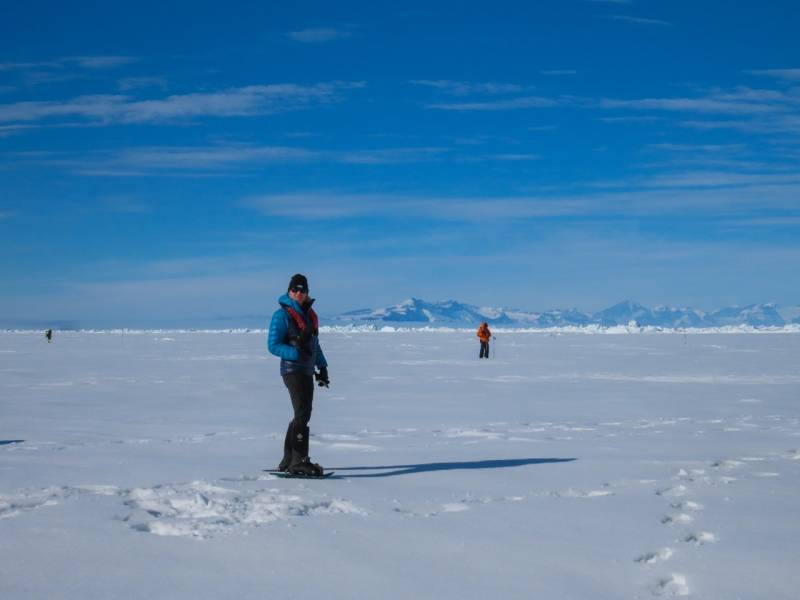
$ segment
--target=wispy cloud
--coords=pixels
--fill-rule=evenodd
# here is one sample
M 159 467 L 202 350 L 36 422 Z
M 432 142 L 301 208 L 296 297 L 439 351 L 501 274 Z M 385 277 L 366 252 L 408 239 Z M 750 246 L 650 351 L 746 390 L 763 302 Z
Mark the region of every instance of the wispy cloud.
M 157 87 L 163 89 L 167 89 L 167 81 L 163 77 L 149 76 L 143 76 L 141 77 L 132 77 L 120 79 L 118 82 L 119 90 L 126 91 L 151 87 Z
M 78 97 L 68 101 L 34 101 L 0 105 L 0 122 L 16 122 L 37 121 L 50 118 L 80 118 L 108 124 L 117 123 L 132 123 L 165 122 L 202 117 L 223 117 L 263 115 L 299 109 L 336 100 L 342 90 L 364 87 L 363 83 L 333 82 L 307 86 L 293 84 L 248 86 L 218 92 L 175 95 L 163 99 L 149 100 L 134 100 L 124 95 L 94 95 Z
M 104 56 L 76 56 L 59 58 L 47 61 L 19 62 L 0 62 L 0 72 L 8 72 L 18 75 L 22 84 L 26 86 L 34 86 L 44 83 L 67 81 L 134 63 L 141 60 L 137 57 L 123 56 Z
M 578 99 L 566 97 L 557 98 L 537 97 L 529 97 L 531 96 L 512 99 L 484 102 L 442 103 L 436 103 L 426 104 L 425 108 L 430 109 L 434 109 L 460 111 L 494 111 L 511 110 L 533 108 L 545 108 L 562 106 L 575 105 L 580 102 Z
M 795 136 L 800 133 L 800 115 L 778 115 L 767 118 L 762 118 L 746 120 L 683 120 L 682 125 L 700 130 L 718 130 L 727 129 L 767 135 L 791 135 Z
M 449 148 L 433 147 L 413 147 L 411 148 L 391 148 L 368 150 L 361 150 L 338 152 L 327 152 L 321 155 L 335 161 L 348 164 L 402 164 L 438 161 L 442 155 L 449 152 Z
M 760 90 L 744 87 L 739 87 L 731 90 L 712 89 L 705 97 L 695 98 L 656 98 L 633 100 L 620 100 L 602 99 L 600 105 L 606 108 L 624 108 L 736 115 L 759 115 L 783 113 L 800 109 L 800 94 L 792 91 L 788 93 L 776 90 Z
M 98 202 L 102 210 L 109 213 L 134 214 L 150 213 L 154 210 L 152 206 L 133 195 L 126 195 L 122 194 L 98 198 Z
M 743 190 L 750 190 L 755 189 L 764 190 L 768 188 L 797 190 L 800 185 L 800 174 L 775 172 L 761 173 L 753 173 L 697 169 L 688 171 L 660 174 L 649 177 L 616 182 L 611 181 L 597 182 L 589 186 L 604 189 L 616 188 L 623 189 L 647 189 L 670 190 L 680 188 L 684 189 L 707 190 L 729 190 L 735 188 Z M 736 166 L 742 167 L 742 162 Z M 731 199 L 731 204 L 737 202 Z M 759 206 L 758 201 L 753 206 Z
M 279 146 L 253 146 L 242 144 L 228 144 L 208 147 L 154 147 L 127 149 L 108 155 L 91 155 L 79 157 L 68 157 L 54 156 L 36 160 L 66 169 L 80 175 L 96 177 L 147 177 L 178 176 L 205 177 L 234 172 L 270 164 L 301 163 L 319 159 L 318 153 L 298 148 Z
M 598 106 L 607 109 L 623 109 L 645 112 L 681 113 L 683 115 L 694 115 L 695 118 L 681 121 L 679 125 L 700 129 L 733 129 L 767 135 L 796 135 L 800 128 L 800 91 L 791 88 L 787 91 L 755 89 L 744 87 L 738 87 L 730 90 L 712 89 L 703 96 L 691 98 L 652 98 L 632 100 L 601 99 Z M 624 115 L 624 119 L 630 120 L 630 115 Z M 609 117 L 601 120 L 610 121 Z
M 45 66 L 53 68 L 61 66 L 59 63 L 54 61 L 55 62 L 0 62 L 0 71 L 10 71 L 34 68 Z
M 655 25 L 664 26 L 671 26 L 672 24 L 666 21 L 646 18 L 626 16 L 622 15 L 613 15 L 607 16 L 603 15 L 605 16 L 600 16 L 600 18 L 619 20 L 637 24 Z
M 138 57 L 120 56 L 82 56 L 80 57 L 68 57 L 60 60 L 64 63 L 74 63 L 83 68 L 90 69 L 107 69 L 114 68 L 136 62 L 140 60 Z
M 303 43 L 322 43 L 352 37 L 351 31 L 333 28 L 313 28 L 299 31 L 291 32 L 287 34 L 289 38 L 295 41 Z
M 452 150 L 448 148 L 426 147 L 384 148 L 361 150 L 316 150 L 287 146 L 261 146 L 239 143 L 229 143 L 210 146 L 188 147 L 152 147 L 127 149 L 108 154 L 92 153 L 77 156 L 54 153 L 18 153 L 6 156 L 7 165 L 12 161 L 57 167 L 83 176 L 117 177 L 147 177 L 151 176 L 204 177 L 236 174 L 269 165 L 312 163 L 319 164 L 384 165 L 432 162 L 440 160 Z
M 771 69 L 769 70 L 755 70 L 745 71 L 745 73 L 756 75 L 761 75 L 775 77 L 785 81 L 793 82 L 800 81 L 800 69 Z
M 800 175 L 772 173 L 745 175 L 727 172 L 689 172 L 642 178 L 639 182 L 600 182 L 575 193 L 505 197 L 477 197 L 467 198 L 429 197 L 375 194 L 304 193 L 251 196 L 239 202 L 240 207 L 256 210 L 267 216 L 279 216 L 302 220 L 329 220 L 360 217 L 401 219 L 419 218 L 455 222 L 479 222 L 530 219 L 567 218 L 580 220 L 602 218 L 621 219 L 674 217 L 705 220 L 743 220 L 759 218 L 777 210 L 792 218 L 800 217 L 796 199 L 800 191 Z
M 27 125 L 7 125 L 5 126 L 0 126 L 0 138 L 7 137 L 13 135 L 22 133 L 31 129 L 31 126 Z
M 252 146 L 240 144 L 229 144 L 210 147 L 156 147 L 126 150 L 110 162 L 114 165 L 146 170 L 204 170 L 233 167 L 249 164 L 300 162 L 306 161 L 316 156 L 315 152 L 298 148 L 282 146 Z
M 650 123 L 662 119 L 662 117 L 652 116 L 622 116 L 620 117 L 602 117 L 597 120 L 608 123 Z
M 769 104 L 754 102 L 725 100 L 717 98 L 652 98 L 636 100 L 622 100 L 604 99 L 600 101 L 600 106 L 604 108 L 627 108 L 641 110 L 655 110 L 717 114 L 728 114 L 749 115 L 771 113 L 777 112 L 781 109 L 773 104 Z
M 528 161 L 539 160 L 542 158 L 540 155 L 530 154 L 498 154 L 494 155 L 489 155 L 488 158 L 492 160 L 503 161 Z
M 414 80 L 409 83 L 417 85 L 432 87 L 447 93 L 455 95 L 463 96 L 475 94 L 496 94 L 519 93 L 531 88 L 514 84 L 482 83 L 475 83 L 446 80 Z
M 461 111 L 501 111 L 536 108 L 545 108 L 563 106 L 591 105 L 593 101 L 567 96 L 562 96 L 554 98 L 526 95 L 512 98 L 474 101 L 468 102 L 429 102 L 423 105 L 426 109 Z M 412 80 L 411 84 L 434 88 L 452 96 L 480 96 L 515 95 L 532 90 L 533 86 L 524 86 L 516 84 L 498 83 L 477 83 L 448 80 Z M 565 72 L 560 74 L 574 73 L 574 71 Z

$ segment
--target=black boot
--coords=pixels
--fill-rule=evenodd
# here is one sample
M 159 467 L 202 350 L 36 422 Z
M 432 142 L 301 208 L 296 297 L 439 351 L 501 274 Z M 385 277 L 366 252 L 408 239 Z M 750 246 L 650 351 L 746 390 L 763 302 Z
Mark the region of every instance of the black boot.
M 292 429 L 293 422 L 290 422 L 287 429 L 284 444 L 284 452 L 283 457 L 276 470 L 285 472 L 291 464 L 292 460 L 292 449 L 291 445 L 292 433 L 293 427 Z
M 308 455 L 310 430 L 308 426 L 294 424 L 292 428 L 291 444 L 292 458 L 291 464 L 287 470 L 288 473 L 317 477 L 322 475 L 323 470 L 317 463 L 312 463 Z
M 302 458 L 308 456 L 310 430 L 307 425 L 303 425 L 293 421 L 290 427 L 290 446 L 292 457 L 292 464 L 298 461 Z

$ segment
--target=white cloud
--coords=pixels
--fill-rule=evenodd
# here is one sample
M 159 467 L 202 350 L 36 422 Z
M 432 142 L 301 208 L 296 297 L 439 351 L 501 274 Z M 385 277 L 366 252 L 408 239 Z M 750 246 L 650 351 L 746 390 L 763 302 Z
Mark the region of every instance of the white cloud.
M 160 122 L 190 119 L 196 117 L 222 117 L 263 115 L 310 107 L 315 104 L 330 102 L 336 99 L 341 90 L 363 87 L 363 83 L 333 82 L 307 86 L 293 84 L 261 85 L 234 88 L 220 92 L 174 95 L 163 99 L 134 101 L 124 95 L 99 95 L 81 96 L 65 102 L 53 101 L 31 101 L 0 105 L 0 122 L 36 121 L 56 117 L 76 117 L 104 123 L 135 123 Z
M 17 134 L 22 133 L 27 130 L 31 129 L 31 126 L 25 125 L 9 125 L 5 126 L 0 126 L 0 138 L 7 137 Z
M 608 109 L 626 109 L 638 111 L 658 111 L 702 115 L 709 115 L 708 119 L 697 118 L 681 122 L 680 125 L 699 129 L 733 129 L 767 135 L 794 136 L 800 129 L 800 93 L 793 89 L 787 91 L 756 89 L 741 86 L 730 90 L 714 89 L 708 91 L 704 97 L 690 98 L 654 98 L 631 100 L 601 99 L 599 103 L 600 107 Z M 622 119 L 631 120 L 631 116 L 627 115 Z M 600 120 L 611 121 L 614 119 L 604 118 Z M 719 117 L 729 117 L 724 120 Z
M 671 26 L 671 23 L 665 21 L 653 19 L 636 17 L 625 16 L 621 15 L 613 15 L 611 16 L 603 16 L 600 18 L 605 18 L 625 21 L 638 24 L 656 25 L 667 26 Z
M 414 80 L 409 83 L 417 85 L 429 86 L 454 95 L 489 94 L 495 94 L 518 93 L 530 88 L 514 84 L 482 83 L 477 84 L 468 82 L 462 82 L 446 80 Z
M 629 180 L 616 184 L 621 188 L 646 188 L 666 190 L 678 188 L 691 188 L 699 190 L 707 189 L 726 190 L 737 187 L 743 191 L 752 189 L 795 190 L 800 186 L 800 174 L 772 173 L 751 173 L 722 171 L 694 170 L 690 171 L 658 175 L 634 181 Z M 614 182 L 605 182 L 602 187 L 615 187 Z M 747 193 L 747 197 L 756 198 Z M 757 201 L 753 206 L 759 206 Z M 733 198 L 731 204 L 736 203 Z M 773 193 L 769 195 L 775 197 Z
M 138 61 L 139 57 L 115 56 L 84 56 L 82 57 L 70 57 L 61 59 L 62 62 L 69 63 L 74 63 L 83 68 L 92 69 L 107 69 L 133 63 Z
M 163 77 L 147 76 L 143 76 L 141 77 L 132 77 L 120 79 L 118 83 L 120 90 L 125 91 L 150 87 L 157 87 L 163 89 L 167 89 L 167 82 Z
M 0 63 L 0 71 L 21 71 L 44 70 L 62 70 L 70 66 L 76 66 L 85 69 L 96 70 L 109 69 L 136 62 L 140 60 L 138 57 L 120 56 L 78 56 L 76 57 L 66 57 L 45 61 L 23 62 L 10 62 Z
M 558 99 L 541 97 L 522 97 L 514 99 L 485 102 L 441 103 L 427 104 L 424 108 L 431 109 L 449 110 L 460 111 L 488 111 L 511 110 L 530 108 L 545 108 L 569 105 L 573 105 L 579 102 L 575 99 L 565 98 Z
M 732 91 L 713 90 L 706 98 L 656 98 L 633 100 L 622 100 L 604 99 L 600 101 L 600 106 L 606 108 L 624 108 L 686 112 L 694 112 L 714 114 L 749 115 L 760 115 L 783 112 L 795 109 L 800 102 L 800 97 L 788 95 L 778 91 L 768 90 L 756 90 L 742 87 Z
M 320 43 L 352 37 L 352 33 L 348 31 L 332 28 L 313 28 L 300 31 L 290 32 L 288 35 L 292 40 L 303 43 Z
M 539 160 L 542 158 L 540 155 L 528 154 L 498 154 L 496 155 L 491 155 L 487 157 L 493 160 L 506 161 L 524 161 Z
M 351 164 L 402 164 L 422 162 L 427 162 L 431 160 L 436 160 L 443 154 L 450 151 L 446 148 L 425 147 L 421 148 L 391 148 L 367 150 L 336 152 L 328 152 L 324 155 L 336 162 Z
M 251 164 L 294 162 L 301 162 L 316 157 L 318 153 L 298 148 L 279 146 L 252 146 L 237 144 L 230 144 L 210 147 L 154 147 L 126 150 L 108 161 L 105 166 L 143 171 L 189 170 L 194 171 L 206 171 L 210 169 L 221 169 Z
M 163 176 L 217 176 L 259 167 L 269 164 L 300 163 L 328 163 L 370 165 L 405 164 L 440 160 L 451 149 L 431 147 L 411 148 L 384 148 L 364 150 L 312 150 L 289 146 L 261 146 L 239 143 L 229 143 L 212 146 L 184 147 L 153 147 L 133 148 L 102 155 L 95 153 L 85 154 L 77 157 L 53 153 L 18 153 L 8 156 L 19 162 L 42 164 L 68 169 L 80 175 L 109 177 L 122 176 L 130 177 Z
M 800 133 L 800 115 L 779 115 L 766 119 L 759 119 L 747 121 L 740 120 L 712 121 L 704 121 L 692 120 L 683 122 L 682 125 L 702 130 L 725 129 L 732 129 L 751 133 L 755 133 L 769 135 L 795 135 Z
M 769 70 L 755 70 L 745 71 L 745 73 L 757 75 L 762 75 L 774 77 L 787 81 L 800 81 L 800 69 L 773 69 Z
M 597 182 L 595 188 L 568 194 L 462 198 L 405 196 L 388 194 L 368 194 L 304 193 L 254 196 L 243 199 L 239 206 L 256 210 L 268 216 L 280 216 L 306 220 L 325 220 L 360 217 L 417 218 L 455 222 L 480 222 L 556 218 L 593 219 L 600 217 L 615 219 L 677 217 L 684 219 L 750 219 L 778 209 L 789 216 L 798 216 L 797 198 L 800 193 L 800 175 L 786 174 L 742 174 L 726 172 L 689 172 L 640 179 L 636 182 Z

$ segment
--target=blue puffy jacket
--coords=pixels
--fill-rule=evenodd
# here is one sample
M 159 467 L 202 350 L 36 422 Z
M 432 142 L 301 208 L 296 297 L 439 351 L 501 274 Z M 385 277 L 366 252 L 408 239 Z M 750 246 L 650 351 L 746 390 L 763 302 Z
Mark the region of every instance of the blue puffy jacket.
M 328 366 L 318 340 L 316 333 L 305 343 L 296 340 L 300 328 L 292 315 L 283 306 L 292 307 L 304 320 L 310 332 L 314 332 L 314 325 L 311 319 L 297 302 L 285 294 L 278 300 L 281 307 L 273 314 L 268 337 L 268 348 L 270 353 L 281 358 L 280 369 L 281 375 L 300 372 L 310 376 L 314 375 L 315 367 L 320 368 Z M 315 300 L 309 298 L 304 305 L 307 311 Z

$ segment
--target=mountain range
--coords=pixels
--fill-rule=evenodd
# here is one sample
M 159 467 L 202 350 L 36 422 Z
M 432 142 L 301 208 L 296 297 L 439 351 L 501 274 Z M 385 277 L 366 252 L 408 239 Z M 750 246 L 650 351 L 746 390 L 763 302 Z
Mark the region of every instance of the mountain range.
M 480 307 L 451 300 L 442 302 L 432 302 L 411 298 L 389 308 L 355 310 L 335 317 L 333 321 L 357 324 L 381 323 L 403 325 L 421 324 L 452 325 L 476 324 L 485 321 L 491 325 L 532 327 L 537 328 L 598 325 L 603 326 L 629 325 L 632 321 L 643 327 L 648 326 L 670 328 L 704 328 L 734 325 L 767 326 L 781 327 L 791 323 L 800 323 L 800 307 L 783 308 L 771 303 L 750 305 L 745 307 L 730 307 L 708 313 L 691 308 L 677 308 L 662 306 L 650 309 L 636 302 L 627 300 L 601 311 L 587 314 L 574 309 L 539 312 L 513 308 Z

